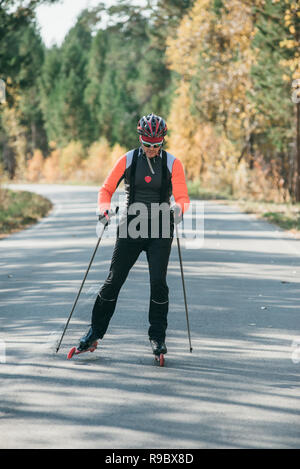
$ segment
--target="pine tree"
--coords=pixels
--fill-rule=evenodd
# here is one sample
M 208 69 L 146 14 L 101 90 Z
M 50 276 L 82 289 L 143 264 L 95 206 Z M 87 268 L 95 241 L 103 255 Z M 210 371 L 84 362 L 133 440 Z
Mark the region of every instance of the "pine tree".
M 43 47 L 40 35 L 35 20 L 35 8 L 44 0 L 32 0 L 23 5 L 13 0 L 2 0 L 0 11 L 0 36 L 1 40 L 0 57 L 0 77 L 6 84 L 6 102 L 0 106 L 0 162 L 7 171 L 10 177 L 14 177 L 19 168 L 22 174 L 24 170 L 27 155 L 32 155 L 36 146 L 46 151 L 47 145 L 44 123 L 40 106 L 38 87 L 41 65 L 43 61 Z M 54 2 L 56 0 L 49 0 L 48 3 Z

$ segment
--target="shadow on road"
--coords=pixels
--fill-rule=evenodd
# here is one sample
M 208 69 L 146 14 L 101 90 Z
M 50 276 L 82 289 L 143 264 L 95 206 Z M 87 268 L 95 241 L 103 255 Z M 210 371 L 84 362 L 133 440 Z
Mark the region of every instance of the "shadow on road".
M 118 304 L 107 335 L 96 352 L 83 354 L 70 361 L 66 360 L 67 351 L 88 328 L 92 306 L 98 291 L 108 272 L 114 241 L 108 236 L 101 244 L 59 353 L 55 353 L 54 348 L 70 311 L 96 242 L 93 206 L 95 194 L 90 190 L 77 195 L 68 192 L 60 202 L 61 208 L 44 223 L 0 242 L 1 257 L 0 266 L 1 297 L 0 301 L 1 339 L 6 345 L 6 361 L 0 365 L 1 385 L 0 419 L 5 435 L 0 447 L 129 448 L 297 448 L 300 441 L 299 416 L 299 364 L 292 360 L 292 342 L 299 334 L 299 286 L 298 277 L 300 258 L 262 225 L 261 233 L 254 237 L 250 221 L 230 209 L 222 216 L 222 210 L 208 203 L 204 247 L 198 250 L 183 249 L 184 267 L 194 353 L 189 353 L 184 306 L 176 243 L 173 244 L 168 276 L 170 291 L 170 307 L 166 363 L 164 369 L 155 365 L 147 338 L 148 320 L 149 282 L 146 259 L 143 254 L 130 274 L 120 294 Z

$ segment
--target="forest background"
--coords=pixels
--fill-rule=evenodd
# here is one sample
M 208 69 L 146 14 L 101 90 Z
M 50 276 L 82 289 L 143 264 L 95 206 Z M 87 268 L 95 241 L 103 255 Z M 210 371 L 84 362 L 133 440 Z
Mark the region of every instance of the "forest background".
M 82 12 L 60 46 L 45 47 L 36 20 L 36 7 L 42 3 L 55 3 L 55 1 L 29 0 L 22 2 L 11 0 L 0 0 L 0 79 L 0 174 L 2 181 L 101 184 L 114 162 L 128 150 L 138 145 L 136 126 L 140 117 L 151 112 L 163 116 L 167 122 L 169 130 L 165 148 L 183 161 L 189 184 L 218 193 L 223 193 L 234 197 L 277 202 L 296 202 L 300 200 L 298 169 L 300 165 L 299 101 L 300 75 L 300 2 L 291 0 L 167 0 L 148 1 L 147 5 L 138 7 L 124 0 L 109 8 L 102 4 Z M 99 25 L 104 14 L 110 18 L 105 27 Z

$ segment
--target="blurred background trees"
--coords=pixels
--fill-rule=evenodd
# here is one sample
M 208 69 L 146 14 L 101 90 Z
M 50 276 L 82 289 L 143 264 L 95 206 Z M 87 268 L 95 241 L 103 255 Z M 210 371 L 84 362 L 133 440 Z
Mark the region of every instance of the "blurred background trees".
M 300 3 L 292 0 L 161 0 L 137 7 L 124 0 L 109 8 L 100 3 L 98 7 L 82 12 L 60 46 L 45 48 L 34 16 L 38 0 L 26 2 L 27 7 L 13 6 L 14 1 L 0 1 L 0 78 L 6 83 L 6 102 L 0 105 L 0 164 L 3 172 L 11 179 L 51 182 L 78 180 L 97 184 L 102 182 L 113 162 L 127 150 L 137 146 L 136 124 L 140 116 L 152 112 L 165 116 L 169 129 L 166 148 L 182 159 L 189 179 L 205 188 L 225 192 L 234 196 L 277 201 L 300 201 L 297 189 L 300 154 L 297 132 L 299 125 L 299 100 L 292 93 L 300 78 Z M 100 28 L 99 23 L 105 12 L 109 19 L 105 27 Z

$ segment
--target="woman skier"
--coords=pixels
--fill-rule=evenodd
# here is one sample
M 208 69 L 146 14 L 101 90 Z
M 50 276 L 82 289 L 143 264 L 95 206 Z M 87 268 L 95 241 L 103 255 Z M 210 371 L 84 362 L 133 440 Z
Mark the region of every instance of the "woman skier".
M 126 207 L 125 214 L 121 219 L 118 226 L 116 243 L 114 249 L 108 276 L 100 290 L 93 307 L 91 321 L 91 326 L 87 334 L 80 339 L 77 351 L 82 352 L 86 351 L 93 347 L 105 334 L 115 309 L 120 290 L 133 266 L 142 251 L 146 251 L 150 277 L 149 329 L 148 334 L 154 355 L 167 354 L 167 348 L 165 343 L 169 302 L 168 298 L 169 290 L 166 280 L 168 263 L 173 239 L 174 223 L 178 223 L 182 220 L 182 216 L 189 206 L 189 199 L 182 162 L 163 149 L 164 138 L 167 133 L 167 126 L 163 118 L 154 114 L 149 114 L 141 118 L 138 123 L 137 130 L 139 137 L 139 148 L 129 151 L 119 159 L 107 177 L 99 191 L 98 202 L 100 217 L 105 215 L 108 223 L 111 198 L 121 181 L 124 180 L 126 197 Z M 170 198 L 172 194 L 176 202 L 171 206 Z M 135 214 L 139 210 L 139 217 Z M 163 207 L 163 211 L 157 209 Z

